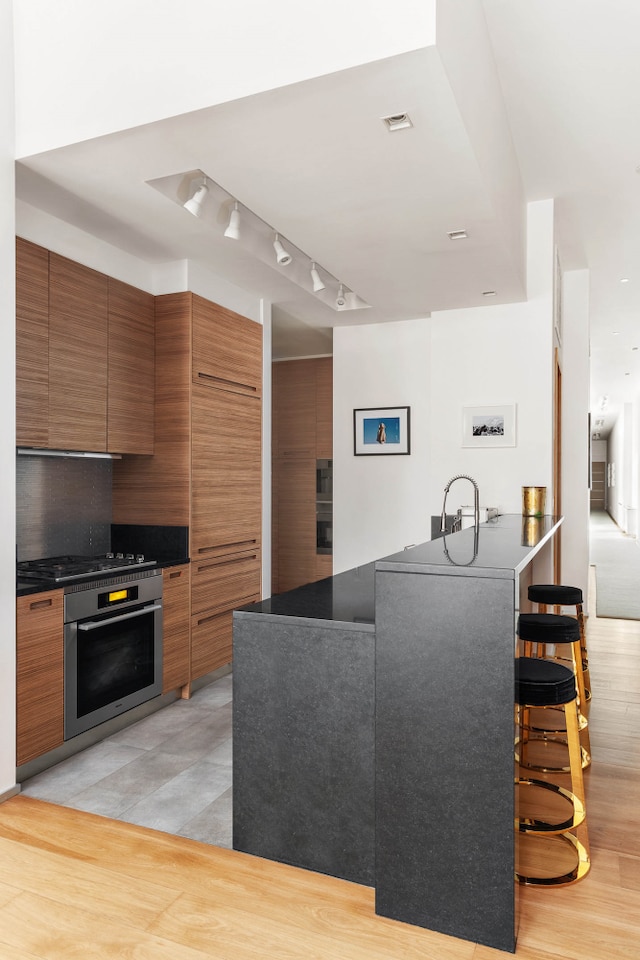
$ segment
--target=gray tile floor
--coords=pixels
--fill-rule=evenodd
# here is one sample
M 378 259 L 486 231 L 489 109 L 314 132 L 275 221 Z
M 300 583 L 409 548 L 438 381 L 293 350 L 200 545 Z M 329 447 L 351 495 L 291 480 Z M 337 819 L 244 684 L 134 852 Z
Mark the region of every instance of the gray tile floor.
M 227 848 L 232 846 L 231 790 L 232 784 L 232 722 L 231 718 L 232 692 L 231 674 L 198 689 L 189 700 L 179 700 L 24 782 L 21 789 L 25 795 Z

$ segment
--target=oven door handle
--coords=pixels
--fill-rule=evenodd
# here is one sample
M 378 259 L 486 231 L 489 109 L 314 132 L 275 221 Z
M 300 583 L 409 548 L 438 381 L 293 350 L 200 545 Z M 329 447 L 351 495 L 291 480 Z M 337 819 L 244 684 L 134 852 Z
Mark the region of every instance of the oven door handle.
M 78 624 L 77 629 L 83 631 L 90 631 L 106 625 L 138 617 L 154 611 L 162 609 L 162 604 L 156 604 L 147 606 L 140 610 L 108 618 L 98 621 L 89 621 Z

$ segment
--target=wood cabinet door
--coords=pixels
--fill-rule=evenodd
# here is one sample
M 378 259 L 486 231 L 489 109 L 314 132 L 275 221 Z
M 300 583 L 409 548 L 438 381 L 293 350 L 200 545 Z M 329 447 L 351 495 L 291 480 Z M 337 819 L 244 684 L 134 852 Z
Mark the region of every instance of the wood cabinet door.
M 231 663 L 233 651 L 232 636 L 232 610 L 215 614 L 204 614 L 192 617 L 191 679 L 195 680 L 221 667 Z
M 193 383 L 192 400 L 192 473 L 191 532 L 192 557 L 217 546 L 239 544 L 260 546 L 261 536 L 261 400 L 254 396 L 245 396 Z
M 17 598 L 16 690 L 17 698 L 17 764 L 21 765 L 53 749 L 64 742 L 64 730 L 63 629 L 63 590 L 57 590 Z
M 49 251 L 17 237 L 16 245 L 16 445 L 47 448 L 49 433 L 48 416 L 49 374 Z
M 282 459 L 316 459 L 316 415 L 315 372 L 312 361 L 282 361 L 273 364 L 272 399 L 274 412 L 273 456 Z
M 152 295 L 109 277 L 108 284 L 108 389 L 107 450 L 114 453 L 152 454 L 154 449 L 154 376 L 155 362 L 154 299 Z
M 192 303 L 193 343 L 192 376 L 195 383 L 209 384 L 232 392 L 260 398 L 262 391 L 262 326 L 221 306 L 194 295 Z
M 278 592 L 283 592 L 316 580 L 316 545 L 315 460 L 294 460 L 278 462 L 277 501 L 278 531 Z
M 333 357 L 326 358 L 318 358 L 314 361 L 316 377 L 316 456 L 319 459 L 333 459 Z
M 54 253 L 49 255 L 49 444 L 50 448 L 96 451 L 106 451 L 107 399 L 108 300 L 106 276 Z
M 188 683 L 190 678 L 190 566 L 186 564 L 163 569 L 163 693 L 178 689 Z

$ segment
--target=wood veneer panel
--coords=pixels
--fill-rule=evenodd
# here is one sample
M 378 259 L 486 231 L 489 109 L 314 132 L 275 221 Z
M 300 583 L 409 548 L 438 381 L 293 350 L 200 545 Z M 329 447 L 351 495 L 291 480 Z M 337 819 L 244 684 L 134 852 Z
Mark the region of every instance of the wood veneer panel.
M 63 703 L 63 593 L 61 589 L 22 597 L 17 599 L 16 668 L 17 715 L 17 764 L 22 764 L 60 745 L 64 738 Z
M 154 437 L 154 379 L 155 357 L 154 300 L 152 295 L 109 277 L 108 284 L 108 313 L 109 317 L 108 340 L 108 427 L 107 450 L 117 453 L 152 454 Z
M 46 447 L 48 442 L 49 344 L 49 251 L 21 238 L 16 238 L 16 441 L 18 445 Z
M 260 561 L 260 550 L 256 550 L 225 557 L 215 557 L 194 561 L 192 575 L 191 613 L 198 615 L 232 609 L 247 603 L 249 599 L 259 594 L 261 570 Z
M 208 382 L 235 393 L 240 393 L 261 397 L 262 375 L 262 326 L 221 306 L 194 295 L 193 300 L 193 361 L 192 374 L 194 382 Z
M 156 346 L 155 394 L 156 400 L 154 453 L 152 457 L 130 457 L 114 462 L 113 505 L 114 522 L 188 526 L 190 518 L 190 474 L 191 300 L 190 292 L 157 297 L 155 302 Z
M 191 679 L 194 680 L 232 662 L 232 610 L 221 613 L 211 614 L 206 613 L 192 616 L 191 631 Z
M 49 294 L 49 445 L 53 448 L 106 451 L 108 321 L 107 276 L 50 252 Z
M 310 582 L 316 579 L 315 460 L 292 460 L 278 462 L 278 592 L 282 592 Z
M 163 694 L 178 688 L 188 683 L 190 676 L 190 566 L 186 564 L 181 566 L 164 568 L 163 575 Z
M 277 430 L 273 438 L 273 456 L 280 458 L 316 458 L 316 418 L 315 371 L 311 360 L 278 362 L 273 364 L 273 404 L 277 411 Z
M 314 361 L 316 377 L 316 458 L 321 459 L 332 459 L 333 455 L 333 361 L 331 357 L 319 358 Z
M 192 399 L 192 555 L 197 557 L 198 551 L 217 545 L 250 540 L 260 543 L 261 531 L 261 404 L 258 398 L 241 396 L 200 384 L 193 384 Z

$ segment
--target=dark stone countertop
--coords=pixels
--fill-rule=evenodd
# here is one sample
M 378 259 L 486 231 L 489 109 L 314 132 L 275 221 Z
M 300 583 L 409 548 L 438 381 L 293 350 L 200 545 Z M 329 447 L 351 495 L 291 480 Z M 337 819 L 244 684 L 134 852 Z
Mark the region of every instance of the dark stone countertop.
M 553 535 L 562 522 L 562 518 L 548 515 L 538 518 L 530 518 L 514 514 L 499 516 L 480 525 L 477 534 L 473 527 L 428 542 L 379 560 L 376 564 L 377 570 L 402 572 L 435 573 L 442 575 L 514 579 Z
M 513 579 L 551 537 L 563 519 L 547 515 L 540 518 L 526 518 L 519 515 L 503 515 L 480 525 L 477 538 L 472 527 L 451 535 L 419 545 L 359 567 L 240 608 L 235 615 L 262 615 L 279 618 L 297 618 L 316 623 L 331 622 L 356 625 L 363 629 L 373 629 L 375 622 L 375 570 Z
M 365 631 L 374 630 L 374 585 L 375 563 L 369 563 L 325 579 L 305 585 L 282 594 L 275 595 L 265 600 L 241 607 L 234 615 L 264 615 L 277 618 L 300 618 L 306 621 L 320 623 L 330 621 L 344 625 L 352 624 Z

